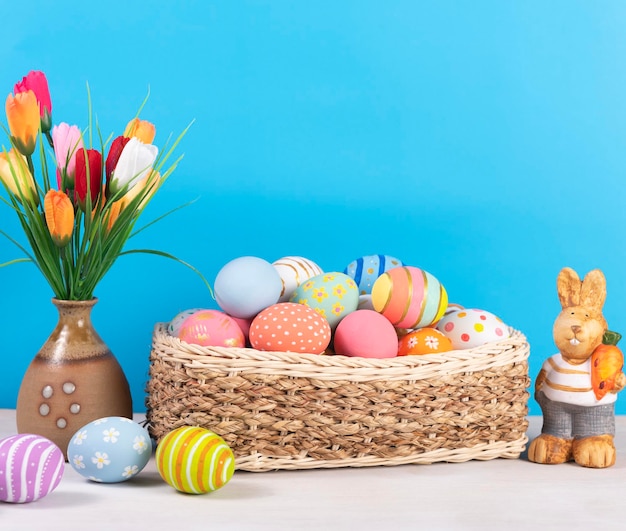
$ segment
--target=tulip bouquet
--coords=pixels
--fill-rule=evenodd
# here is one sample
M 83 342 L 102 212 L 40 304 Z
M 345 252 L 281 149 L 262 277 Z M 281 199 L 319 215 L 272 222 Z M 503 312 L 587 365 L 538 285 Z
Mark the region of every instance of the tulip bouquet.
M 2 146 L 0 154 L 0 178 L 8 197 L 0 197 L 16 214 L 28 240 L 30 250 L 0 229 L 0 233 L 21 249 L 25 256 L 0 265 L 26 261 L 34 263 L 50 285 L 57 299 L 70 300 L 91 300 L 98 284 L 120 255 L 140 252 L 154 254 L 174 259 L 200 274 L 195 268 L 167 253 L 148 249 L 124 250 L 127 239 L 137 232 L 135 225 L 140 215 L 155 193 L 173 172 L 181 157 L 167 164 L 174 150 L 188 129 L 189 125 L 162 154 L 152 143 L 155 137 L 155 125 L 136 116 L 128 123 L 122 135 L 104 140 L 96 124 L 97 146 L 93 144 L 94 131 L 90 97 L 89 102 L 89 126 L 83 131 L 78 126 L 61 123 L 53 126 L 51 98 L 46 77 L 42 72 L 32 71 L 14 86 L 14 94 L 9 94 L 6 100 L 7 127 L 3 126 L 9 138 L 9 147 Z M 40 160 L 35 167 L 35 158 Z

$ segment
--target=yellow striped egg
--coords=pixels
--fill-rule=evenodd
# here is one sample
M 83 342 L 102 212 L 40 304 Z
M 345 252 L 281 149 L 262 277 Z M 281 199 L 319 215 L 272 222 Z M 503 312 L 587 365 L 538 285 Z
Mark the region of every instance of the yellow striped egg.
M 235 462 L 235 458 L 231 449 L 221 437 L 213 432 L 204 428 L 186 426 L 174 430 L 166 434 L 156 448 L 155 459 L 158 471 L 164 481 L 177 490 L 185 493 L 196 494 L 202 494 L 217 490 L 225 485 L 233 477 Z

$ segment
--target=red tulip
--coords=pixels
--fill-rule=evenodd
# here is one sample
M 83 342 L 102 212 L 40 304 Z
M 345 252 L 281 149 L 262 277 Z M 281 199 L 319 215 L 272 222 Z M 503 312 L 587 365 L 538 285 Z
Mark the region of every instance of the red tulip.
M 130 137 L 119 136 L 114 139 L 112 143 L 106 160 L 105 169 L 105 173 L 107 181 L 108 182 L 116 166 L 122 152 L 124 148 L 130 139 Z
M 88 185 L 91 199 L 91 206 L 95 205 L 102 187 L 102 156 L 99 151 L 92 149 L 79 149 L 76 154 L 75 185 L 75 196 L 82 210 L 86 210 Z
M 44 134 L 50 131 L 52 123 L 51 117 L 52 109 L 52 104 L 47 79 L 44 73 L 39 71 L 31 71 L 23 78 L 21 82 L 16 83 L 14 89 L 15 94 L 30 90 L 34 92 L 39 105 L 40 118 L 41 122 L 41 129 Z

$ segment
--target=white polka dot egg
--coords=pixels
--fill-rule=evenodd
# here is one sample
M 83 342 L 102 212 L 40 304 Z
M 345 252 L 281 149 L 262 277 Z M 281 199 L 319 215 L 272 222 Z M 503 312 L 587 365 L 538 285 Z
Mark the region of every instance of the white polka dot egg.
M 264 351 L 295 352 L 317 354 L 323 353 L 330 343 L 331 337 L 331 329 L 327 320 L 314 310 L 306 305 L 288 302 L 283 302 L 270 306 L 259 313 L 252 322 L 249 333 L 250 342 L 253 348 Z
M 137 423 L 127 418 L 121 417 L 107 417 L 93 421 L 79 429 L 72 437 L 68 446 L 67 453 L 68 460 L 72 467 L 81 475 L 93 481 L 105 483 L 116 483 L 126 481 L 137 475 L 147 464 L 152 452 L 152 446 L 148 431 Z
M 436 328 L 447 336 L 451 341 L 454 349 L 466 349 L 475 348 L 489 342 L 504 340 L 509 337 L 509 330 L 506 324 L 499 318 L 490 312 L 478 309 L 460 309 L 447 313 L 437 324 Z

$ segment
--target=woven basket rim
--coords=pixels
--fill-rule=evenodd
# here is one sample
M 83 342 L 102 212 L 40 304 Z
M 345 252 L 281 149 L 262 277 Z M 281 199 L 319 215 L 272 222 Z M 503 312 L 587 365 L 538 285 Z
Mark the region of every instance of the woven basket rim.
M 520 331 L 510 327 L 510 337 L 502 341 L 488 343 L 472 349 L 450 351 L 438 354 L 404 356 L 382 359 L 286 352 L 260 351 L 252 348 L 201 346 L 187 343 L 167 333 L 167 323 L 156 323 L 153 340 L 159 347 L 157 355 L 178 363 L 190 369 L 211 368 L 232 374 L 238 372 L 255 372 L 267 374 L 289 374 L 295 376 L 316 377 L 324 379 L 343 379 L 358 381 L 380 378 L 389 379 L 403 379 L 424 378 L 443 373 L 450 374 L 499 367 L 526 360 L 531 352 L 525 335 Z

